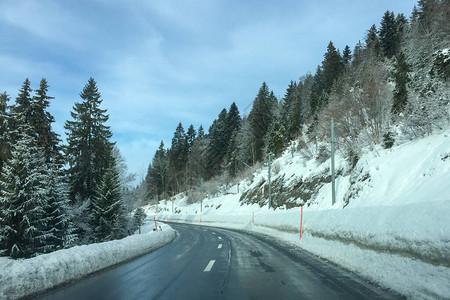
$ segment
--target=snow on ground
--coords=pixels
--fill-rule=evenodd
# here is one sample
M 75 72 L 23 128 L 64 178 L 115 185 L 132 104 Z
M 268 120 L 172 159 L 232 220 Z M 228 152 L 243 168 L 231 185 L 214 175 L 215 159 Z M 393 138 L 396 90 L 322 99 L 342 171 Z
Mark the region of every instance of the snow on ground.
M 388 150 L 379 148 L 362 156 L 352 173 L 345 172 L 346 162 L 337 157 L 336 166 L 344 172 L 336 180 L 337 204 L 331 205 L 331 183 L 323 185 L 311 202 L 303 207 L 303 237 L 299 240 L 300 208 L 287 209 L 279 208 L 275 210 L 257 205 L 242 205 L 239 201 L 242 192 L 259 184 L 263 178 L 267 179 L 267 168 L 259 169 L 254 175 L 253 181 L 247 179 L 237 184 L 220 195 L 203 200 L 203 209 L 200 214 L 200 203 L 186 204 L 187 198 L 179 195 L 173 204 L 176 213 L 172 215 L 172 201 L 162 202 L 157 206 L 146 207 L 147 215 L 155 215 L 162 220 L 189 222 L 206 225 L 243 229 L 265 233 L 285 240 L 355 272 L 382 286 L 393 289 L 411 298 L 441 298 L 450 299 L 450 129 L 422 139 L 406 143 Z M 273 179 L 283 175 L 287 178 L 304 178 L 322 173 L 329 168 L 329 161 L 319 165 L 313 160 L 306 161 L 298 152 L 292 158 L 290 153 L 286 153 L 274 162 L 280 164 L 281 170 Z M 343 200 L 351 196 L 347 206 Z
M 15 260 L 4 257 L 0 257 L 0 299 L 15 299 L 41 292 L 67 282 L 73 281 L 100 270 L 150 252 L 166 244 L 175 238 L 175 232 L 171 227 L 160 223 L 162 230 L 157 232 L 153 231 L 154 225 L 153 220 L 149 220 L 142 228 L 142 234 L 129 236 L 124 239 L 101 243 L 79 246 L 42 255 L 29 259 Z

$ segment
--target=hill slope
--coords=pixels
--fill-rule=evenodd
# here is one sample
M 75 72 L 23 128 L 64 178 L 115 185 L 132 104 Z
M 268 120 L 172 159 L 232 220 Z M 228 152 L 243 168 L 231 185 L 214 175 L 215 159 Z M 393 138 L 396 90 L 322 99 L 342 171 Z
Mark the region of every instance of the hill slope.
M 378 148 L 371 152 L 364 154 L 352 170 L 338 155 L 336 159 L 337 173 L 336 186 L 337 202 L 331 206 L 331 185 L 329 173 L 330 160 L 319 163 L 314 158 L 306 160 L 304 151 L 286 152 L 274 162 L 276 174 L 272 173 L 274 209 L 267 206 L 268 180 L 268 167 L 263 167 L 231 187 L 223 188 L 222 192 L 203 200 L 201 214 L 200 203 L 187 204 L 187 198 L 179 194 L 173 203 L 174 215 L 171 201 L 147 207 L 147 214 L 157 214 L 160 219 L 190 222 L 260 231 L 287 240 L 305 249 L 359 273 L 368 279 L 412 297 L 447 298 L 450 294 L 450 129 L 427 137 L 400 145 L 389 150 Z M 303 237 L 299 240 L 300 206 L 303 204 Z

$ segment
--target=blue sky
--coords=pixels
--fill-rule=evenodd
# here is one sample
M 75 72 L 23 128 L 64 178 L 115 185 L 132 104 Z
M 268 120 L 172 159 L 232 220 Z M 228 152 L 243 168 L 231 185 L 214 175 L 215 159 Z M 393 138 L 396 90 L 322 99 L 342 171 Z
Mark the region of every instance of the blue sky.
M 102 95 L 103 107 L 108 110 L 113 137 L 126 160 L 130 172 L 136 173 L 138 180 L 143 177 L 161 140 L 169 147 L 176 126 L 181 122 L 186 130 L 191 123 L 197 128 L 202 124 L 206 131 L 222 109 L 236 102 L 241 114 L 248 113 L 252 102 L 264 80 L 278 97 L 282 97 L 290 81 L 313 72 L 321 62 L 330 39 L 341 51 L 347 44 L 352 49 L 359 40 L 363 40 L 372 23 L 378 25 L 386 9 L 409 16 L 417 0 L 347 0 L 305 1 L 279 0 L 275 1 L 205 0 L 148 1 L 102 0 L 44 0 L 38 1 L 0 0 L 0 91 L 6 91 L 13 101 L 26 77 L 31 80 L 32 88 L 37 88 L 42 77 L 48 78 L 50 95 L 55 97 L 49 110 L 57 118 L 53 128 L 64 138 L 64 122 L 69 119 L 73 104 L 80 101 L 79 94 L 90 77 L 94 77 Z

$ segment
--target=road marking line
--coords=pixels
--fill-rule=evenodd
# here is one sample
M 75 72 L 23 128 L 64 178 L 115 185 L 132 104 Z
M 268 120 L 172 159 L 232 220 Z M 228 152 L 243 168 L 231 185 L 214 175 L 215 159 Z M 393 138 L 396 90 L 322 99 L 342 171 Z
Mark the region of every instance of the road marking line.
M 219 244 L 218 247 L 218 249 L 221 249 L 222 248 L 222 244 Z
M 203 272 L 209 272 L 212 268 L 215 262 L 215 260 L 210 260 L 210 261 L 206 267 Z
M 221 240 L 222 240 L 222 237 L 219 236 L 218 239 Z

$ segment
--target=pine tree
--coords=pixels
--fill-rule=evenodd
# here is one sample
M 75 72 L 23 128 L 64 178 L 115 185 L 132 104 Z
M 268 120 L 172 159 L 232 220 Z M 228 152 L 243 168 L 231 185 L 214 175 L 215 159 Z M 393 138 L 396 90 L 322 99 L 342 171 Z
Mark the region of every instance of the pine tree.
M 352 59 L 352 55 L 351 52 L 352 54 L 350 47 L 347 45 L 346 45 L 343 51 L 343 54 L 342 59 L 345 65 L 351 64 L 350 63 Z
M 273 92 L 269 92 L 269 88 L 264 81 L 253 103 L 252 109 L 248 117 L 252 134 L 251 150 L 253 158 L 253 163 L 263 160 L 263 153 L 265 145 L 264 140 L 270 125 L 273 120 L 273 112 L 278 102 L 276 98 L 273 94 Z
M 287 89 L 281 105 L 281 109 L 280 122 L 284 129 L 285 135 L 284 139 L 287 142 L 295 136 L 299 132 L 303 117 L 303 105 L 301 96 L 302 82 L 297 83 L 293 81 L 291 81 Z
M 92 199 L 95 194 L 96 184 L 100 182 L 104 173 L 110 164 L 112 151 L 114 144 L 110 140 L 112 133 L 109 126 L 105 125 L 109 118 L 105 110 L 99 108 L 102 102 L 101 97 L 94 79 L 90 78 L 80 94 L 82 102 L 75 103 L 74 110 L 71 115 L 74 120 L 65 122 L 65 127 L 68 136 L 67 140 L 66 155 L 69 164 L 70 194 L 71 200 L 80 203 L 86 200 Z
M 61 141 L 58 134 L 57 134 L 52 130 L 51 125 L 55 120 L 54 118 L 47 110 L 50 104 L 50 100 L 55 98 L 47 95 L 48 87 L 46 79 L 42 78 L 40 82 L 40 86 L 38 90 L 35 90 L 36 95 L 32 99 L 32 115 L 30 121 L 31 125 L 33 128 L 37 137 L 38 146 L 43 148 L 46 156 L 46 161 L 50 162 L 51 161 L 56 162 L 61 165 L 63 160 L 61 153 L 61 150 L 59 144 Z
M 397 114 L 403 111 L 403 110 L 406 105 L 408 98 L 407 84 L 410 82 L 409 74 L 407 73 L 411 72 L 411 66 L 407 63 L 405 55 L 401 51 L 396 59 L 394 75 L 395 83 L 395 88 L 393 94 L 393 100 L 392 113 Z
M 196 131 L 193 125 L 191 124 L 188 128 L 187 132 L 186 133 L 186 137 L 188 149 L 188 152 L 190 152 L 194 142 L 196 138 Z
M 374 23 L 369 30 L 367 34 L 365 42 L 366 42 L 366 51 L 370 51 L 368 52 L 371 53 L 376 57 L 380 56 L 381 48 L 381 47 L 379 39 L 377 32 L 376 26 Z
M 167 151 L 164 147 L 163 141 L 161 141 L 160 145 L 153 158 L 151 165 L 149 166 L 146 178 L 147 186 L 150 190 L 147 192 L 156 196 L 160 195 L 164 198 L 166 196 L 168 176 L 168 165 L 169 161 Z
M 14 144 L 19 138 L 17 134 L 18 132 L 18 128 L 23 124 L 18 122 L 22 122 L 26 124 L 30 124 L 30 120 L 32 116 L 32 101 L 31 94 L 32 90 L 30 86 L 30 81 L 26 78 L 13 105 L 10 106 L 10 115 L 16 115 L 16 117 L 9 118 L 8 126 L 10 132 L 9 136 L 9 140 L 10 144 Z M 22 117 L 18 118 L 19 114 Z
M 74 226 L 79 237 L 78 243 L 88 243 L 93 241 L 93 232 L 95 229 L 92 225 L 94 221 L 92 202 L 97 195 L 98 186 L 102 181 L 105 173 L 109 170 L 113 157 L 112 152 L 114 145 L 110 140 L 112 133 L 109 126 L 105 125 L 109 117 L 104 109 L 99 108 L 102 102 L 101 97 L 94 79 L 90 78 L 80 94 L 82 102 L 75 103 L 74 110 L 71 114 L 73 121 L 67 121 L 65 124 L 66 133 L 68 137 L 65 152 L 68 163 L 68 170 L 70 190 L 69 196 L 71 200 L 71 204 L 74 210 Z
M 10 145 L 8 137 L 8 124 L 9 114 L 7 110 L 7 104 L 9 100 L 8 96 L 5 92 L 0 94 L 0 175 L 4 164 L 9 156 L 10 149 Z
M 187 174 L 188 184 L 190 187 L 195 186 L 199 183 L 202 177 L 206 178 L 207 175 L 205 171 L 207 168 L 207 150 L 209 143 L 209 139 L 204 136 L 203 129 L 200 125 L 199 131 L 198 129 L 199 134 L 192 147 L 191 151 L 188 156 L 186 171 Z
M 293 112 L 296 100 L 297 93 L 296 88 L 297 90 L 297 83 L 291 80 L 291 81 L 282 100 L 281 112 L 280 121 L 283 125 L 285 128 L 289 128 L 286 133 L 287 140 L 291 138 L 292 133 L 290 129 L 290 125 L 292 121 L 291 119 L 292 113 Z
M 319 65 L 316 70 L 316 72 L 313 78 L 313 81 L 310 93 L 310 101 L 311 115 L 316 115 L 319 110 L 323 105 L 323 97 L 322 92 L 324 88 L 323 72 L 321 67 Z
M 0 253 L 15 258 L 27 258 L 45 252 L 45 247 L 46 233 L 44 230 L 47 220 L 44 214 L 44 208 L 46 204 L 45 193 L 47 188 L 45 179 L 44 158 L 43 152 L 37 145 L 30 125 L 26 123 L 26 115 L 18 113 L 14 115 L 14 122 L 17 126 L 15 134 L 16 141 L 12 147 L 11 156 L 4 167 L 0 176 Z
M 235 102 L 233 102 L 230 107 L 228 113 L 226 123 L 227 142 L 226 157 L 226 168 L 230 176 L 233 177 L 237 174 L 238 169 L 236 157 L 237 151 L 237 139 L 236 141 L 237 134 L 241 126 L 242 120 L 239 111 Z
M 321 66 L 318 66 L 314 78 L 310 93 L 310 101 L 311 112 L 313 115 L 318 113 L 320 109 L 324 107 L 328 102 L 332 88 L 334 83 L 342 74 L 344 70 L 345 66 L 342 58 L 338 50 L 334 46 L 332 42 L 330 41 L 327 47 L 327 51 L 324 55 L 324 59 L 322 62 Z
M 396 22 L 395 17 L 393 12 L 386 11 L 381 21 L 381 25 L 379 33 L 379 38 L 380 44 L 384 54 L 387 58 L 391 58 L 397 54 L 399 45 L 400 45 L 398 38 Z
M 234 156 L 236 165 L 236 172 L 244 169 L 253 163 L 253 165 L 256 161 L 255 158 L 255 154 L 253 144 L 253 136 L 250 122 L 247 117 L 244 117 L 240 129 L 237 133 L 236 138 L 236 143 L 237 145 Z
M 171 189 L 178 192 L 182 190 L 184 186 L 184 176 L 186 168 L 186 164 L 188 155 L 188 147 L 185 132 L 182 124 L 180 122 L 175 131 L 173 136 L 172 141 L 171 147 L 168 154 L 169 158 L 169 165 L 168 169 L 170 174 L 170 179 Z
M 359 42 L 355 45 L 353 53 L 352 64 L 353 67 L 357 67 L 363 60 L 364 46 L 361 41 L 357 41 Z
M 227 116 L 226 122 L 227 138 L 226 138 L 228 142 L 231 138 L 231 137 L 235 131 L 239 130 L 242 120 L 237 106 L 235 102 L 233 102 L 230 107 Z
M 343 61 L 338 50 L 334 46 L 332 42 L 330 41 L 327 47 L 327 51 L 324 55 L 324 59 L 322 63 L 322 68 L 323 72 L 322 74 L 323 78 L 324 90 L 325 93 L 329 94 L 334 83 L 341 75 L 344 69 Z
M 12 113 L 19 113 L 23 115 L 24 117 L 24 121 L 26 124 L 30 124 L 30 121 L 32 117 L 33 111 L 32 104 L 31 91 L 32 93 L 31 84 L 28 78 L 26 78 L 23 84 L 21 89 L 19 90 L 19 94 L 16 98 L 15 100 L 15 104 L 11 108 Z
M 239 170 L 238 160 L 237 155 L 238 157 L 238 139 L 237 141 L 238 134 L 238 130 L 237 130 L 235 131 L 234 131 L 229 142 L 229 146 L 227 151 L 226 158 L 227 163 L 226 165 L 226 169 L 230 177 L 232 177 L 232 178 L 236 176 Z
M 50 163 L 46 162 L 46 171 L 44 181 L 46 183 L 46 187 L 44 194 L 45 201 L 44 212 L 44 217 L 46 220 L 46 225 L 43 229 L 46 235 L 44 243 L 44 252 L 46 253 L 61 249 L 70 247 L 75 243 L 77 236 L 74 232 L 71 213 L 69 203 L 70 201 L 68 193 L 69 187 L 65 180 L 63 173 L 55 163 Z
M 198 130 L 197 136 L 197 140 L 198 139 L 202 140 L 203 138 L 204 140 L 205 136 L 204 130 L 202 125 L 201 124 Z
M 295 89 L 294 94 L 294 102 L 291 110 L 289 116 L 290 121 L 287 128 L 282 122 L 282 124 L 286 133 L 285 138 L 285 142 L 289 142 L 289 140 L 294 139 L 300 132 L 303 124 L 307 118 L 308 110 L 310 108 L 305 105 L 306 101 L 303 101 L 303 97 L 302 94 L 309 94 L 307 85 L 308 83 L 304 81 L 300 80 Z
M 93 217 L 94 236 L 97 241 L 105 241 L 122 238 L 126 236 L 126 219 L 124 214 L 125 212 L 121 191 L 120 178 L 114 162 L 104 174 L 101 181 L 97 186 L 95 196 L 92 203 L 94 216 Z
M 277 156 L 281 154 L 285 148 L 285 126 L 280 122 L 282 121 L 277 119 L 273 122 L 272 123 L 269 129 L 267 137 L 268 142 L 267 143 L 267 152 L 273 154 Z
M 225 162 L 225 157 L 229 144 L 229 137 L 230 135 L 228 131 L 228 113 L 226 109 L 223 109 L 216 120 L 214 120 L 209 130 L 208 136 L 209 142 L 207 150 L 207 167 L 205 171 L 206 175 L 206 180 L 220 174 L 223 170 L 222 168 Z
M 436 18 L 435 17 L 438 12 L 439 4 L 440 0 L 419 0 L 418 3 L 418 20 L 425 30 L 433 28 L 432 27 L 434 22 L 436 22 Z
M 397 15 L 395 21 L 396 32 L 397 42 L 397 50 L 396 55 L 397 55 L 401 48 L 401 45 L 403 41 L 405 33 L 405 31 L 408 27 L 408 22 L 405 16 L 405 15 L 400 13 L 400 14 Z

